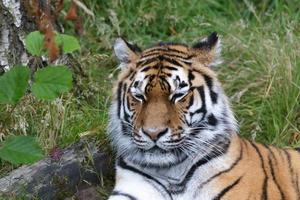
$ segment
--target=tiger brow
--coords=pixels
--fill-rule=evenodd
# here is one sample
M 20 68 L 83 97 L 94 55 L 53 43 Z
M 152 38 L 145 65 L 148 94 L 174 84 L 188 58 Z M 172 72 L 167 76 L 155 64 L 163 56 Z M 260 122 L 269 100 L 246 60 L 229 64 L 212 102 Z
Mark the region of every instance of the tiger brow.
M 156 47 L 158 48 L 151 49 L 147 51 L 146 49 L 145 55 L 152 53 L 156 51 L 159 51 L 170 52 L 170 51 L 183 54 L 186 54 L 186 52 L 178 50 L 179 49 L 176 49 L 168 47 Z
M 142 55 L 142 58 L 146 58 L 152 56 L 156 56 L 156 55 L 158 56 L 162 54 L 164 55 L 168 55 L 182 58 L 186 59 L 190 56 L 185 52 L 178 51 L 163 49 L 159 49 L 161 50 L 157 50 L 150 52 L 148 52 Z
M 158 62 L 158 61 L 157 57 L 151 57 L 151 58 L 140 61 L 137 62 L 137 67 L 141 66 L 145 66 L 153 63 L 154 62 Z

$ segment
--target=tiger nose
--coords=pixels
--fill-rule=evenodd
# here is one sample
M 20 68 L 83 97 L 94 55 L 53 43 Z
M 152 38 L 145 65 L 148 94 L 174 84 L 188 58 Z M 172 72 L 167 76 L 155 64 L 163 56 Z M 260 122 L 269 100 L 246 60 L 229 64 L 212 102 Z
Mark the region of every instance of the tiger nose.
M 168 132 L 168 128 L 142 128 L 142 132 L 150 138 L 151 140 L 156 141 L 161 137 Z

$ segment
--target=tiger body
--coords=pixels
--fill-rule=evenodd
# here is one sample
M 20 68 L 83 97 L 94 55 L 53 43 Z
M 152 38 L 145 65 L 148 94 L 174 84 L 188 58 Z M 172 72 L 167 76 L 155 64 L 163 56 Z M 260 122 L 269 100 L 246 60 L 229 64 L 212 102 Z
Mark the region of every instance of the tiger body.
M 237 133 L 236 123 L 226 96 L 216 75 L 211 69 L 213 65 L 219 63 L 220 45 L 219 37 L 215 33 L 191 47 L 179 44 L 162 43 L 143 51 L 122 39 L 117 40 L 114 47 L 116 55 L 120 61 L 122 70 L 115 88 L 114 96 L 110 111 L 109 136 L 117 153 L 116 170 L 116 184 L 109 200 L 209 200 L 226 199 L 230 200 L 257 199 L 300 199 L 299 177 L 300 169 L 300 155 L 296 150 L 278 148 L 259 144 L 240 138 Z

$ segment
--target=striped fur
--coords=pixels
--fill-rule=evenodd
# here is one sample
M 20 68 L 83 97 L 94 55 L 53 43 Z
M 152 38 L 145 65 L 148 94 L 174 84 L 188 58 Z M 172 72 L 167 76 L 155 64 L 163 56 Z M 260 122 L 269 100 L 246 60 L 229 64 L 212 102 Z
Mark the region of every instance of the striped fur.
M 116 86 L 110 111 L 109 136 L 117 154 L 116 169 L 116 184 L 109 200 L 209 200 L 226 199 L 230 200 L 257 199 L 283 200 L 300 199 L 299 175 L 300 171 L 300 155 L 297 151 L 258 144 L 241 138 L 237 134 L 236 123 L 225 94 L 211 66 L 219 63 L 220 43 L 218 36 L 214 33 L 191 47 L 182 44 L 160 43 L 143 51 L 122 39 L 117 40 L 115 46 L 115 52 L 120 62 L 121 72 Z

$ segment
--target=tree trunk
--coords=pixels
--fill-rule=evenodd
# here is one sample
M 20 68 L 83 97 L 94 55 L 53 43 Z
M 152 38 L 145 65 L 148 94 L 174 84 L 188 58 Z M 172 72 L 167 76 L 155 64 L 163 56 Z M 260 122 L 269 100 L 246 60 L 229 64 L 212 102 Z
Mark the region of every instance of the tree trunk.
M 0 0 L 0 74 L 4 73 L 5 70 L 7 70 L 14 65 L 23 64 L 28 64 L 28 57 L 24 47 L 24 40 L 27 33 L 31 31 L 36 30 L 35 24 L 27 18 L 24 8 L 19 0 Z
M 78 186 L 84 182 L 93 183 L 98 183 L 104 174 L 108 173 L 108 166 L 109 160 L 106 154 L 100 152 L 93 142 L 88 142 L 82 141 L 64 150 L 59 161 L 54 161 L 49 157 L 30 166 L 24 166 L 11 172 L 9 175 L 0 179 L 0 200 L 2 195 L 12 196 L 25 194 L 30 199 L 36 196 L 41 199 L 61 199 L 75 192 Z M 24 6 L 22 2 L 30 0 L 0 0 L 0 75 L 15 65 L 26 65 L 31 67 L 32 71 L 35 71 L 35 66 L 32 65 L 30 56 L 26 53 L 25 46 L 25 38 L 27 34 L 38 29 L 37 25 L 28 17 Z M 61 56 L 57 62 L 58 63 L 72 66 L 76 60 L 66 56 Z M 84 75 L 80 66 L 77 64 L 76 68 L 72 68 L 75 75 L 75 83 L 76 81 L 76 74 L 80 76 Z M 39 0 L 43 5 L 44 0 Z M 78 90 L 78 85 L 76 84 L 76 90 Z

